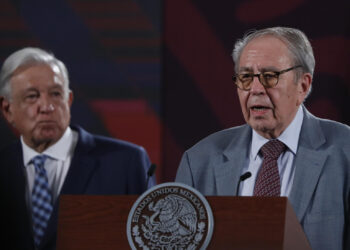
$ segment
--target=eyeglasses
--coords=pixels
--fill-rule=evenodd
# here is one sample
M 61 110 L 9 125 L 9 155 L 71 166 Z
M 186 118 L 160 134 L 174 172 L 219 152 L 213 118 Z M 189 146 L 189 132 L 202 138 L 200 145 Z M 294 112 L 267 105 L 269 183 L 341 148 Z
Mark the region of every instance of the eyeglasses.
M 253 81 L 254 77 L 258 77 L 259 80 L 262 85 L 266 88 L 270 88 L 274 87 L 278 84 L 279 78 L 280 75 L 287 72 L 297 68 L 302 67 L 301 65 L 299 65 L 280 71 L 268 71 L 257 74 L 249 73 L 243 73 L 232 76 L 232 79 L 237 86 L 239 88 L 243 90 L 248 91 L 251 89 L 251 84 Z

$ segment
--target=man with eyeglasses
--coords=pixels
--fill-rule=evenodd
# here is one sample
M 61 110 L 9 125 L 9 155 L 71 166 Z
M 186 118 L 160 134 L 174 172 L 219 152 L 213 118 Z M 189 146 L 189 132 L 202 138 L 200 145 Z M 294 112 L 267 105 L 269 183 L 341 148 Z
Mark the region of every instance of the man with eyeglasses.
M 349 126 L 332 121 L 317 118 L 308 112 L 303 103 L 311 90 L 315 61 L 311 45 L 304 33 L 294 28 L 274 27 L 250 32 L 236 42 L 233 53 L 236 73 L 233 77 L 246 125 L 230 128 L 213 134 L 202 140 L 184 153 L 175 180 L 194 187 L 205 195 L 279 196 L 287 196 L 292 205 L 310 243 L 312 249 L 325 250 L 349 249 L 350 229 L 349 225 L 350 183 L 350 130 Z M 242 175 L 248 178 L 242 181 Z

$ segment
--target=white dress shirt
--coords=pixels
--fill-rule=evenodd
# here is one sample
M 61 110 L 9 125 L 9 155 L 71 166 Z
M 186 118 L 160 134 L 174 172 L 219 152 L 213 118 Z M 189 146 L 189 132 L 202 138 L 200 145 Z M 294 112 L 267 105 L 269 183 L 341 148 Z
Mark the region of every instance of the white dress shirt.
M 63 135 L 55 144 L 51 146 L 41 153 L 47 155 L 48 157 L 45 162 L 45 169 L 47 173 L 49 185 L 50 189 L 52 193 L 53 202 L 55 202 L 59 194 L 70 166 L 71 161 L 78 138 L 78 133 L 72 130 L 69 126 Z M 40 154 L 34 150 L 27 145 L 25 143 L 21 135 L 21 141 L 23 152 L 23 158 L 27 180 L 27 202 L 30 208 L 31 206 L 31 198 L 33 186 L 34 185 L 35 169 L 34 165 L 30 161 L 36 156 Z
M 277 139 L 284 143 L 287 147 L 287 150 L 278 157 L 277 163 L 279 170 L 280 177 L 281 183 L 281 196 L 288 196 L 290 193 L 294 179 L 295 169 L 294 159 L 297 152 L 298 146 L 298 142 L 303 119 L 303 111 L 301 106 L 299 106 L 298 110 L 293 120 L 281 135 Z M 269 140 L 261 136 L 255 131 L 253 129 L 249 158 L 246 165 L 243 169 L 242 174 L 247 172 L 251 172 L 252 176 L 244 181 L 242 181 L 240 186 L 239 193 L 242 196 L 252 196 L 257 176 L 262 164 L 263 157 L 259 155 L 259 151 L 264 144 Z

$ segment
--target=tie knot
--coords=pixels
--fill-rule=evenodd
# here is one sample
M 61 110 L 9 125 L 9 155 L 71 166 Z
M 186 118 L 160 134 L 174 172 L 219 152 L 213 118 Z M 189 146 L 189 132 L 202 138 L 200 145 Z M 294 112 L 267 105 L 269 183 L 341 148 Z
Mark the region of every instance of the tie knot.
M 285 144 L 280 141 L 276 139 L 275 140 L 271 140 L 263 145 L 261 149 L 260 150 L 265 158 L 268 157 L 268 158 L 277 159 L 280 155 L 281 153 L 285 151 L 286 147 Z
M 37 169 L 41 169 L 43 166 L 47 158 L 47 155 L 38 155 L 34 157 L 33 157 L 31 161 L 34 165 L 36 169 L 39 168 Z

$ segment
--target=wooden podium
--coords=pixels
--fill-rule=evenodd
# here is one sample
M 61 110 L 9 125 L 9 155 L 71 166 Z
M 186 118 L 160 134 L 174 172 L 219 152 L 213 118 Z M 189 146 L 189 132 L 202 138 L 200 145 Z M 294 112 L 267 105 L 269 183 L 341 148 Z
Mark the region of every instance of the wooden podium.
M 208 249 L 235 249 L 264 250 L 285 249 L 296 250 L 311 249 L 287 197 L 250 197 L 206 196 L 212 210 L 214 219 L 214 230 Z M 57 246 L 57 250 L 70 250 L 89 249 L 93 250 L 130 249 L 127 238 L 126 227 L 128 215 L 131 208 L 138 196 L 103 196 L 81 195 L 62 195 L 60 199 Z

